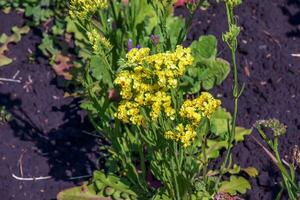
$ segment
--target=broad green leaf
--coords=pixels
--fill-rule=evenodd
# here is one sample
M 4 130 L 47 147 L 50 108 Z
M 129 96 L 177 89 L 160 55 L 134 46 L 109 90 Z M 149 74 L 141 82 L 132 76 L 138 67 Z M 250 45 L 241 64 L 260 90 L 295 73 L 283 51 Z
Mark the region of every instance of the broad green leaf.
M 220 150 L 227 147 L 227 142 L 225 141 L 220 141 L 208 140 L 207 143 L 208 148 L 206 150 L 206 157 L 209 159 L 213 159 L 219 157 L 220 154 Z
M 235 137 L 235 141 L 238 142 L 243 141 L 245 136 L 250 135 L 252 133 L 252 129 L 246 129 L 242 127 L 236 127 Z
M 57 199 L 60 200 L 111 200 L 111 198 L 103 197 L 101 197 L 94 192 L 96 191 L 89 190 L 89 189 L 86 182 L 83 186 L 74 187 L 72 188 L 61 191 L 57 196 Z
M 139 8 L 138 13 L 135 19 L 136 20 L 136 24 L 140 24 L 140 23 L 144 22 L 150 18 L 157 18 L 155 12 L 150 5 L 150 4 L 147 3 L 147 0 L 139 0 Z M 151 27 L 154 27 L 154 23 L 153 26 Z M 151 29 L 150 26 L 149 28 Z
M 205 36 L 201 36 L 198 41 L 194 41 L 190 46 L 190 47 L 192 50 L 192 54 L 196 60 L 197 63 L 197 61 L 201 61 L 204 59 L 214 59 L 216 58 L 217 50 L 217 39 L 212 35 L 209 35 Z
M 102 81 L 107 84 L 111 87 L 113 85 L 112 82 L 112 78 L 110 73 L 103 59 L 105 59 L 98 56 L 96 55 L 91 57 L 91 62 L 90 64 L 93 77 L 97 80 Z
M 231 118 L 231 116 L 229 112 L 228 112 L 223 108 L 219 108 L 219 109 L 215 111 L 213 115 L 211 116 L 210 121 L 211 126 L 211 130 L 215 135 L 220 136 L 224 136 L 227 132 L 228 134 L 228 128 L 230 124 Z
M 251 189 L 251 185 L 250 185 L 249 181 L 242 177 L 230 176 L 230 180 L 229 181 L 225 181 L 221 183 L 221 188 L 220 186 L 219 192 L 224 192 L 228 193 L 232 195 L 237 195 L 235 194 L 240 193 L 242 194 L 246 193 L 247 189 Z
M 187 70 L 187 74 L 191 79 L 187 79 L 187 76 L 183 77 L 183 82 L 188 93 L 196 93 L 200 91 L 199 86 L 206 90 L 211 90 L 214 86 L 219 85 L 225 80 L 228 75 L 230 71 L 230 64 L 225 60 L 220 58 L 216 58 L 217 52 L 217 45 L 216 38 L 211 35 L 209 36 L 202 36 L 198 41 L 194 41 L 191 45 L 192 53 L 195 59 L 194 61 L 194 65 Z
M 101 187 L 104 185 L 107 186 L 111 187 L 118 191 L 127 193 L 131 195 L 136 196 L 136 193 L 130 189 L 130 187 L 125 181 L 118 177 L 110 174 L 108 175 L 107 175 L 100 171 L 95 171 L 93 175 L 93 179 L 96 181 L 100 181 L 101 183 Z M 103 189 L 102 188 L 98 188 L 101 189 Z M 98 184 L 99 186 L 99 183 Z

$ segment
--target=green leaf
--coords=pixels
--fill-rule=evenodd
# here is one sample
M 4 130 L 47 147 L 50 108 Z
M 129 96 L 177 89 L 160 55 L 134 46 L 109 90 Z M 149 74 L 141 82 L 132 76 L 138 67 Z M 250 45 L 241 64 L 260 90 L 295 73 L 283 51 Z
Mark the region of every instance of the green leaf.
M 104 61 L 105 58 L 101 58 L 100 56 L 95 55 L 91 57 L 91 61 L 90 65 L 93 77 L 97 80 L 102 81 L 102 82 L 107 84 L 111 87 L 113 86 L 112 79 L 111 75 Z
M 6 42 L 8 37 L 6 34 L 2 34 L 0 37 L 0 43 L 2 44 Z
M 0 54 L 0 67 L 11 64 L 13 61 L 13 60 L 5 56 Z
M 221 188 L 220 186 L 219 192 L 224 192 L 228 193 L 232 195 L 236 195 L 238 192 L 242 194 L 246 193 L 247 189 L 251 189 L 251 186 L 249 182 L 245 178 L 241 177 L 231 176 L 230 179 L 230 181 L 225 181 L 221 183 Z
M 206 150 L 206 157 L 209 159 L 213 159 L 219 157 L 220 153 L 219 153 L 221 149 L 226 148 L 227 146 L 227 142 L 225 141 L 220 141 L 208 140 L 207 142 L 208 148 Z
M 182 27 L 186 26 L 185 25 L 184 19 L 181 17 L 177 17 L 171 16 L 167 18 L 167 22 L 166 27 L 167 25 L 167 31 L 170 35 L 171 47 L 173 50 L 178 44 L 177 45 L 178 35 L 179 37 L 181 30 L 182 32 Z
M 211 129 L 211 130 L 215 135 L 223 137 L 227 132 L 228 134 L 228 128 L 230 124 L 231 118 L 231 114 L 224 109 L 224 108 L 220 108 L 214 112 L 210 119 Z
M 76 24 L 76 22 L 69 17 L 67 17 L 66 20 L 67 25 L 66 27 L 66 31 L 69 33 L 73 33 L 75 37 L 76 40 L 80 40 L 81 41 L 85 40 L 87 43 L 86 39 L 87 40 L 85 36 L 85 30 L 84 30 L 79 26 Z
M 87 183 L 86 183 L 82 186 L 75 187 L 61 191 L 57 196 L 57 199 L 60 200 L 111 200 L 110 198 L 102 197 L 99 196 L 93 191 L 88 188 Z
M 212 35 L 208 35 L 206 36 L 201 36 L 198 41 L 194 41 L 190 46 L 190 47 L 192 50 L 192 54 L 196 60 L 196 62 L 201 61 L 204 59 L 214 59 L 216 58 L 217 50 L 217 39 Z
M 185 87 L 188 91 L 188 93 L 196 93 L 200 91 L 199 87 L 202 86 L 206 90 L 211 90 L 214 86 L 219 85 L 225 80 L 228 75 L 230 71 L 230 64 L 225 60 L 220 58 L 216 58 L 217 52 L 217 42 L 215 37 L 211 35 L 208 36 L 202 36 L 199 40 L 192 43 L 190 47 L 192 50 L 192 54 L 195 59 L 193 66 L 188 68 L 187 73 L 188 77 L 192 78 L 192 81 L 185 76 L 183 79 Z
M 43 38 L 41 44 L 37 47 L 41 50 L 43 54 L 44 55 L 48 57 L 52 57 L 53 55 L 57 54 L 58 50 L 58 49 L 55 48 L 54 41 L 53 37 L 47 34 L 43 34 Z
M 241 168 L 241 170 L 248 174 L 250 177 L 257 177 L 259 173 L 257 169 L 253 167 L 248 167 L 246 168 Z
M 241 167 L 235 164 L 234 164 L 232 168 L 230 169 L 228 169 L 228 173 L 232 174 L 236 174 L 240 173 L 241 169 Z
M 243 194 L 246 193 L 247 189 L 250 189 L 251 187 L 250 183 L 244 178 L 242 177 L 231 176 L 230 179 L 230 181 L 226 181 L 222 182 L 221 187 L 219 190 L 219 192 L 224 192 L 228 193 L 232 195 L 236 195 L 238 192 Z
M 134 191 L 133 192 L 130 188 L 127 182 L 118 177 L 111 174 L 107 175 L 100 171 L 95 171 L 93 176 L 93 180 L 95 181 L 99 181 L 103 184 L 100 185 L 103 186 L 103 185 L 111 187 L 118 191 L 127 193 L 134 196 L 138 196 L 137 195 Z M 97 188 L 100 189 L 104 189 L 102 188 Z M 99 183 L 98 184 L 99 186 Z
M 243 141 L 245 136 L 250 135 L 252 133 L 252 129 L 246 129 L 242 127 L 236 127 L 235 137 L 235 141 L 238 142 Z

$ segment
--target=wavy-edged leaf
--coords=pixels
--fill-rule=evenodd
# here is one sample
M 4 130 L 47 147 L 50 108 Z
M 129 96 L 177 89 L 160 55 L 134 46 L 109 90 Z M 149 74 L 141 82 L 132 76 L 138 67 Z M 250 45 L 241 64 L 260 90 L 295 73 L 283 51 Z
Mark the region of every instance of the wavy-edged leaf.
M 201 36 L 198 41 L 194 41 L 190 46 L 190 47 L 192 50 L 192 54 L 196 60 L 197 63 L 197 61 L 201 61 L 204 59 L 215 59 L 217 54 L 217 40 L 215 36 L 211 35 L 206 35 L 208 36 Z
M 101 197 L 95 193 L 95 191 L 89 189 L 87 185 L 87 183 L 86 182 L 83 186 L 79 186 L 68 189 L 62 191 L 57 195 L 57 199 L 60 200 L 111 200 L 111 198 L 105 197 Z
M 230 176 L 230 180 L 229 181 L 225 181 L 221 183 L 221 188 L 220 186 L 219 192 L 224 192 L 228 193 L 232 195 L 236 195 L 238 193 L 244 194 L 249 189 L 251 189 L 251 185 L 250 185 L 249 181 L 242 177 L 232 176 Z

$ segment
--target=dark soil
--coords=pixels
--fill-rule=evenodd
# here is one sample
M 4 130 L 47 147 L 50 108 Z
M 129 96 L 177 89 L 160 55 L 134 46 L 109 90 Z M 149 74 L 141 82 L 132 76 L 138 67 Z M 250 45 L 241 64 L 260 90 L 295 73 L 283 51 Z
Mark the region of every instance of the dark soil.
M 1 130 L 0 139 L 0 191 L 1 199 L 34 200 L 47 199 L 54 199 L 57 193 L 61 190 L 77 183 L 68 179 L 70 177 L 91 174 L 93 169 L 97 168 L 97 141 L 92 137 L 82 132 L 91 128 L 85 121 L 84 115 L 78 108 L 79 100 L 72 98 L 63 98 L 64 91 L 57 87 L 57 78 L 44 58 L 38 57 L 36 63 L 28 63 L 29 49 L 35 52 L 36 46 L 40 41 L 40 37 L 32 31 L 24 37 L 21 42 L 12 46 L 8 56 L 16 58 L 13 64 L 0 69 L 0 77 L 11 77 L 19 70 L 18 78 L 22 78 L 22 83 L 4 83 L 0 85 L 0 105 L 5 105 L 14 118 L 9 123 L 0 125 Z M 300 58 L 291 56 L 294 53 L 300 53 L 300 3 L 296 0 L 245 0 L 243 4 L 236 9 L 238 21 L 242 28 L 238 50 L 239 72 L 240 82 L 246 84 L 246 88 L 240 101 L 238 124 L 245 127 L 250 128 L 257 119 L 277 118 L 288 126 L 287 135 L 282 137 L 280 148 L 282 156 L 288 155 L 292 146 L 296 144 L 300 145 L 300 114 L 299 110 L 300 94 L 300 70 L 299 66 Z M 234 161 L 244 167 L 253 166 L 259 170 L 260 174 L 257 179 L 251 179 L 252 190 L 247 193 L 246 199 L 253 200 L 274 200 L 279 190 L 280 175 L 270 160 L 250 136 L 245 141 L 234 148 Z M 196 39 L 203 34 L 214 34 L 219 38 L 219 56 L 230 60 L 229 51 L 221 40 L 221 33 L 227 30 L 225 8 L 221 4 L 214 6 L 207 11 L 200 11 L 195 19 L 188 41 Z M 24 23 L 21 16 L 14 13 L 7 15 L 0 13 L 1 24 L 0 33 L 4 32 L 8 33 L 13 25 L 20 25 Z M 231 92 L 231 77 L 220 87 L 213 92 L 220 95 L 224 106 L 232 111 Z M 51 180 L 31 181 L 18 181 L 11 177 L 12 173 L 21 176 L 19 162 L 22 163 L 24 177 L 52 176 Z M 33 82 L 27 91 L 23 88 L 30 75 Z M 253 136 L 259 138 L 258 134 L 254 131 Z
M 36 47 L 41 39 L 38 35 L 31 30 L 17 45 L 10 45 L 9 57 L 14 58 L 14 62 L 10 65 L 0 69 L 0 77 L 11 78 L 19 71 L 17 78 L 22 80 L 22 84 L 7 82 L 0 84 L 0 105 L 5 105 L 7 109 L 13 116 L 11 122 L 4 124 L 0 124 L 0 189 L 0 199 L 7 200 L 13 199 L 22 200 L 34 200 L 55 199 L 57 193 L 61 190 L 74 185 L 78 181 L 83 180 L 72 181 L 68 178 L 86 175 L 90 175 L 96 166 L 98 144 L 94 137 L 83 133 L 84 130 L 90 131 L 91 127 L 85 122 L 84 113 L 78 109 L 79 104 L 79 100 L 69 97 L 64 99 L 64 91 L 58 88 L 56 75 L 52 72 L 51 67 L 47 65 L 47 60 L 40 57 L 33 63 L 29 63 L 30 51 L 36 52 Z M 21 26 L 24 22 L 20 14 L 12 13 L 8 15 L 0 13 L 1 26 L 0 27 L 0 33 L 4 32 L 10 34 L 10 30 L 13 25 Z M 51 176 L 51 180 L 29 181 L 20 181 L 16 180 L 11 176 L 14 174 L 21 177 L 21 169 L 22 168 L 24 177 L 30 177 Z M 26 82 L 30 82 L 30 78 L 33 82 L 26 87 Z

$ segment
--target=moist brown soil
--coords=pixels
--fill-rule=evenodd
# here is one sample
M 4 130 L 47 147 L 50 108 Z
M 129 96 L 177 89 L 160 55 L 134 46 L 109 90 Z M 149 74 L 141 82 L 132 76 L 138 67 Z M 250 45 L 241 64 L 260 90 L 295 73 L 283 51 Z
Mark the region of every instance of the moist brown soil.
M 45 58 L 38 55 L 37 46 L 41 39 L 39 31 L 35 30 L 24 36 L 18 44 L 10 45 L 8 56 L 15 58 L 12 64 L 0 69 L 0 77 L 10 78 L 19 71 L 18 77 L 22 80 L 21 84 L 6 82 L 0 84 L 0 105 L 5 105 L 13 117 L 11 121 L 0 125 L 0 193 L 1 199 L 8 200 L 12 199 L 21 200 L 44 200 L 55 199 L 56 194 L 61 190 L 79 183 L 84 180 L 70 180 L 70 177 L 88 175 L 98 167 L 97 158 L 101 156 L 98 151 L 99 141 L 93 137 L 83 132 L 92 130 L 83 113 L 78 107 L 80 100 L 75 98 L 64 98 L 64 90 L 58 86 L 61 82 L 52 71 Z M 246 83 L 246 88 L 240 100 L 238 124 L 250 129 L 256 120 L 263 119 L 276 118 L 288 125 L 287 134 L 280 139 L 280 151 L 283 156 L 288 156 L 293 145 L 300 144 L 300 114 L 299 110 L 300 94 L 300 58 L 291 56 L 300 52 L 300 3 L 296 0 L 245 0 L 243 4 L 236 9 L 237 19 L 243 30 L 239 38 L 238 60 L 240 83 Z M 234 148 L 233 161 L 244 167 L 249 166 L 255 166 L 260 173 L 257 179 L 251 179 L 252 189 L 243 197 L 250 200 L 274 200 L 280 188 L 279 184 L 280 175 L 270 160 L 254 141 L 251 137 L 247 137 L 245 142 L 239 144 Z M 213 5 L 208 11 L 199 11 L 194 20 L 193 27 L 186 42 L 187 44 L 204 34 L 215 34 L 219 40 L 219 56 L 230 61 L 229 50 L 221 40 L 221 33 L 227 30 L 225 7 L 221 5 Z M 1 25 L 0 33 L 9 33 L 12 26 L 24 24 L 24 19 L 20 14 L 12 13 L 7 15 L 0 12 Z M 231 76 L 222 85 L 213 91 L 221 97 L 223 104 L 228 110 L 232 111 Z M 20 181 L 13 178 L 12 173 L 21 177 L 21 168 L 25 177 L 52 176 L 50 180 L 30 181 Z M 36 52 L 37 58 L 35 62 L 29 62 L 30 50 Z M 254 131 L 253 136 L 259 139 L 258 134 Z M 184 13 L 184 9 L 178 8 L 179 13 Z

